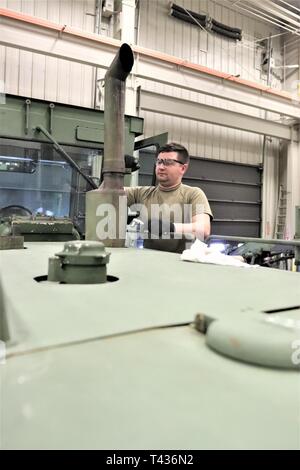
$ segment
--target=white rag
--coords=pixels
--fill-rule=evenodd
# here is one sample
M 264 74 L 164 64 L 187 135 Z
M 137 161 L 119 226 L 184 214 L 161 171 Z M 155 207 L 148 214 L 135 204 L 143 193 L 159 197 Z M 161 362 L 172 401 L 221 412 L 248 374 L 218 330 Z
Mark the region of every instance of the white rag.
M 189 249 L 183 251 L 181 255 L 181 260 L 186 261 L 215 264 L 222 265 L 227 265 L 239 267 L 247 268 L 260 267 L 257 265 L 250 265 L 245 262 L 241 261 L 235 257 L 221 253 L 214 248 L 207 245 L 198 239 L 196 239 Z

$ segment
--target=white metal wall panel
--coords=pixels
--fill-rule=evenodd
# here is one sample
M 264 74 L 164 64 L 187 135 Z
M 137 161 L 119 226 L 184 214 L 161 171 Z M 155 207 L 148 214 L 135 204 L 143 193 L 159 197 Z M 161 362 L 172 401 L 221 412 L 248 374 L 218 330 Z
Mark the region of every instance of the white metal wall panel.
M 8 93 L 83 106 L 93 107 L 94 80 L 95 72 L 93 67 L 87 66 L 24 51 L 19 51 L 12 48 L 0 47 L 1 71 L 0 79 L 5 81 L 5 91 Z M 94 32 L 94 17 L 86 13 L 93 14 L 95 9 L 95 0 L 0 0 L 0 6 L 50 20 L 54 22 L 79 28 L 86 31 Z
M 294 147 L 294 151 L 289 154 L 286 144 L 281 147 L 280 158 L 279 183 L 283 185 L 283 189 L 287 191 L 287 210 L 285 232 L 285 237 L 293 238 L 295 233 L 294 207 L 300 204 L 300 187 L 299 183 L 300 177 L 300 142 L 297 147 L 295 143 L 290 146 Z M 284 61 L 285 65 L 300 65 L 300 38 L 293 35 L 288 35 L 284 37 Z M 286 68 L 284 76 L 284 88 L 295 96 L 296 99 L 300 100 L 300 68 L 290 69 Z
M 32 96 L 36 98 L 43 99 L 45 98 L 46 69 L 47 59 L 45 56 L 38 54 L 32 54 Z M 42 0 L 35 2 L 34 7 L 34 15 L 43 18 L 47 18 L 47 2 Z
M 241 15 L 218 2 L 210 0 L 178 0 L 176 3 L 190 10 L 201 13 L 207 13 L 213 18 L 230 26 L 239 27 L 243 30 L 243 42 L 233 41 L 212 33 L 208 33 L 174 18 L 168 16 L 169 6 L 169 0 L 141 0 L 139 40 L 139 45 L 164 52 L 199 64 L 253 81 L 265 83 L 266 77 L 261 75 L 258 65 L 259 54 L 254 42 L 258 38 L 266 37 L 271 33 L 276 33 L 278 30 L 245 15 Z M 211 158 L 254 164 L 261 162 L 262 154 L 262 139 L 252 134 L 202 123 L 190 122 L 178 118 L 163 116 L 153 113 L 145 112 L 141 115 L 145 118 L 145 132 L 147 136 L 169 130 L 170 139 L 180 142 L 188 147 L 191 154 Z M 143 88 L 192 100 L 224 108 L 229 106 L 223 101 L 215 98 L 198 94 L 143 80 L 141 84 Z M 263 113 L 238 104 L 230 104 L 230 109 L 258 116 L 264 117 Z M 274 49 L 280 52 L 280 38 L 272 40 Z M 280 88 L 280 81 L 274 78 L 271 85 Z M 182 77 L 182 81 L 188 85 L 187 79 L 183 72 L 177 71 Z M 276 53 L 277 62 L 281 60 L 280 53 Z
M 299 158 L 300 152 L 300 142 L 298 145 L 294 144 L 290 145 L 295 150 L 288 152 L 287 146 L 282 146 L 281 153 L 280 182 L 287 191 L 287 211 L 285 232 L 285 236 L 288 237 L 293 238 L 295 233 L 295 216 L 294 207 L 300 204 L 300 187 L 299 183 L 300 175 L 300 162 Z M 284 53 L 285 65 L 300 65 L 300 38 L 298 38 L 293 35 L 285 36 L 284 47 Z M 285 78 L 284 85 L 285 89 L 292 93 L 296 98 L 300 99 L 300 68 L 290 69 L 285 69 Z
M 280 161 L 279 156 L 280 149 L 277 139 L 267 140 L 266 147 L 266 153 L 264 163 L 263 186 L 263 191 L 262 198 L 263 202 L 262 213 L 262 236 L 266 238 L 274 238 L 276 211 L 278 198 L 279 176 L 280 173 L 279 168 Z
M 243 39 L 242 44 L 198 29 L 168 16 L 169 0 L 141 0 L 139 39 L 140 45 L 165 52 L 210 67 L 248 79 L 257 81 L 261 79 L 259 71 L 256 67 L 254 40 L 258 37 L 266 36 L 271 32 L 270 27 L 247 16 L 238 13 L 213 0 L 178 0 L 179 4 L 189 9 L 209 14 L 218 20 L 232 26 L 237 26 L 243 28 Z M 93 106 L 94 68 L 57 59 L 10 48 L 1 48 L 1 57 L 5 59 L 4 79 L 7 93 L 24 95 L 44 99 L 86 106 Z M 147 112 L 143 114 L 145 118 L 146 136 L 168 130 L 171 138 L 187 145 L 190 151 L 194 155 L 255 164 L 261 160 L 262 143 L 259 137 L 243 132 L 202 123 L 194 122 Z M 94 30 L 94 18 L 86 13 L 94 13 L 95 0 L 0 0 L 1 6 L 31 14 L 63 24 L 67 24 L 89 31 Z M 155 83 L 142 81 L 142 86 L 151 90 L 226 108 L 228 104 L 217 99 Z M 230 109 L 246 110 L 250 114 L 263 116 L 255 110 L 236 104 L 231 104 Z M 183 82 L 187 80 L 186 76 L 180 72 Z

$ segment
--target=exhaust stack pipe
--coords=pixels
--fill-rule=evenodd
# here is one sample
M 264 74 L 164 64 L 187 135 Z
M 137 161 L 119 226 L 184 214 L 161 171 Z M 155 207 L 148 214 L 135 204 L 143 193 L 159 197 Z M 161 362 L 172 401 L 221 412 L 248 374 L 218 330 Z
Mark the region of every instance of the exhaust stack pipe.
M 104 136 L 104 149 L 103 182 L 100 188 L 86 193 L 86 240 L 99 240 L 109 247 L 124 247 L 126 235 L 127 211 L 126 195 L 124 189 L 125 164 L 124 159 L 124 123 L 125 101 L 125 82 L 133 66 L 134 58 L 131 47 L 127 44 L 122 44 L 105 76 Z

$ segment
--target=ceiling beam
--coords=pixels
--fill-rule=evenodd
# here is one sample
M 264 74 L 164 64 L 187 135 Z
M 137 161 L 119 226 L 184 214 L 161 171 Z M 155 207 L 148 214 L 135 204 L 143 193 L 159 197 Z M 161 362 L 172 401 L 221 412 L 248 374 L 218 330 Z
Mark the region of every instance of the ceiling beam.
M 148 80 L 215 97 L 224 101 L 230 109 L 231 103 L 237 103 L 250 107 L 264 110 L 300 120 L 300 112 L 299 99 L 293 100 L 291 95 L 282 91 L 268 88 L 259 83 L 249 82 L 229 74 L 208 69 L 197 64 L 192 64 L 178 58 L 137 46 L 132 46 L 137 59 L 132 73 L 138 78 Z M 120 41 L 69 28 L 61 30 L 59 25 L 27 15 L 19 14 L 21 20 L 4 15 L 8 10 L 0 9 L 1 27 L 0 44 L 44 55 L 107 69 L 114 57 L 117 49 L 120 45 Z
M 186 100 L 163 94 L 160 94 L 144 90 L 140 90 L 139 105 L 140 110 L 149 111 L 161 114 L 175 116 L 181 118 L 198 121 L 221 126 L 236 129 L 261 135 L 265 135 L 289 141 L 298 139 L 297 132 L 290 127 L 279 123 L 243 114 L 196 102 Z

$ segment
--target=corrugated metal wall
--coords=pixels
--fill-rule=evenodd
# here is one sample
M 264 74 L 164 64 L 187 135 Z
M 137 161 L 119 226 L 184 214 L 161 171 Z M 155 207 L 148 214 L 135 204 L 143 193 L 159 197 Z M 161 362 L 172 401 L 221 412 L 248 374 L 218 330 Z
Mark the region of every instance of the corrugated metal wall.
M 243 42 L 229 40 L 214 34 L 208 34 L 198 28 L 168 16 L 169 0 L 140 0 L 140 16 L 138 42 L 142 46 L 158 50 L 213 68 L 251 80 L 265 82 L 267 76 L 261 76 L 260 67 L 260 50 L 254 46 L 254 40 L 277 31 L 265 24 L 247 16 L 238 13 L 212 0 L 179 0 L 179 4 L 196 12 L 207 13 L 217 20 L 229 25 L 243 28 Z M 0 47 L 0 59 L 4 66 L 0 72 L 0 78 L 5 84 L 5 91 L 8 93 L 90 107 L 94 106 L 95 69 L 91 67 L 15 49 Z M 261 161 L 262 145 L 262 138 L 252 134 L 197 122 L 145 112 L 145 137 L 168 130 L 171 139 L 187 145 L 191 154 L 209 158 L 256 164 Z M 95 0 L 0 0 L 0 6 L 48 19 L 61 24 L 66 24 L 88 31 L 94 31 L 94 20 Z M 211 97 L 172 88 L 160 84 L 142 81 L 142 86 L 146 89 L 178 96 L 216 106 L 227 107 L 226 103 Z M 247 113 L 264 117 L 262 113 L 250 108 L 243 107 Z M 242 110 L 241 105 L 231 104 L 230 109 Z M 274 39 L 274 48 L 279 50 L 279 39 Z M 279 87 L 280 83 L 274 78 L 272 85 Z M 105 74 L 100 71 L 98 78 Z
M 169 0 L 141 0 L 140 24 L 138 42 L 142 46 L 158 50 L 212 68 L 256 82 L 266 83 L 266 74 L 262 75 L 260 70 L 261 48 L 255 46 L 254 41 L 279 31 L 246 15 L 240 14 L 218 2 L 210 0 L 181 0 L 176 3 L 190 10 L 203 14 L 207 13 L 218 21 L 233 27 L 240 27 L 243 31 L 243 38 L 241 42 L 227 39 L 212 33 L 209 34 L 197 27 L 168 16 L 169 6 Z M 168 130 L 171 140 L 178 141 L 189 148 L 191 154 L 203 157 L 253 164 L 261 163 L 262 158 L 262 138 L 253 134 L 212 125 L 185 120 L 175 117 L 164 116 L 149 112 L 144 112 L 146 137 Z M 220 100 L 187 91 L 176 89 L 156 83 L 143 81 L 142 87 L 154 91 L 205 103 L 211 105 L 223 107 L 228 106 Z M 243 111 L 264 118 L 264 113 L 238 104 L 229 104 L 228 109 Z M 280 38 L 274 38 L 273 45 L 277 63 L 282 60 L 276 50 L 280 51 Z M 280 81 L 273 77 L 272 86 L 281 87 Z M 187 80 L 181 71 L 177 73 L 181 73 L 183 82 Z M 268 151 L 273 155 L 273 145 Z
M 89 107 L 93 107 L 94 93 L 95 71 L 93 67 L 74 63 L 29 52 L 0 46 L 0 56 L 1 64 L 4 64 L 0 78 L 5 84 L 5 91 L 8 93 L 36 98 Z M 86 13 L 95 13 L 95 0 L 0 0 L 0 6 L 50 20 L 62 24 L 67 24 L 90 32 L 94 32 L 94 17 Z
M 280 153 L 280 174 L 279 182 L 287 192 L 285 195 L 287 207 L 286 222 L 284 233 L 285 237 L 289 237 L 293 238 L 295 233 L 294 212 L 294 207 L 300 204 L 300 187 L 299 183 L 300 175 L 300 162 L 299 158 L 300 154 L 300 142 L 297 147 L 294 143 L 295 148 L 293 156 L 288 154 L 286 145 L 283 145 Z M 300 65 L 300 38 L 294 35 L 286 35 L 284 39 L 284 61 L 285 65 Z M 300 98 L 300 67 L 291 69 L 287 68 L 284 73 L 284 88 L 299 100 Z
M 261 50 L 255 46 L 254 40 L 279 32 L 273 27 L 248 16 L 238 13 L 222 4 L 221 0 L 178 0 L 177 3 L 195 12 L 206 13 L 217 20 L 234 27 L 240 27 L 243 31 L 243 42 L 237 42 L 204 32 L 195 27 L 168 16 L 169 0 L 140 0 L 140 13 L 138 35 L 138 44 L 152 49 L 156 49 L 191 61 L 254 81 L 266 82 L 266 75 L 261 75 L 260 68 Z M 0 47 L 0 81 L 5 82 L 5 91 L 8 93 L 90 107 L 94 107 L 95 68 L 10 48 Z M 145 137 L 167 131 L 171 140 L 178 141 L 187 146 L 192 155 L 249 164 L 259 164 L 262 160 L 262 138 L 253 134 L 197 122 L 147 112 L 142 114 L 145 119 Z M 0 0 L 0 6 L 45 18 L 58 23 L 78 27 L 87 31 L 94 31 L 94 17 L 90 15 L 95 9 L 95 0 Z M 267 234 L 273 223 L 276 204 L 278 172 L 278 141 L 274 140 L 267 147 L 265 163 L 266 167 L 264 191 L 264 229 Z M 141 85 L 147 89 L 178 96 L 216 106 L 242 111 L 242 106 L 237 104 L 227 104 L 214 98 L 149 82 L 142 81 Z M 280 45 L 281 38 L 274 38 L 273 45 L 277 63 L 281 64 Z M 264 113 L 248 107 L 243 108 L 247 112 L 264 118 Z M 107 27 L 101 30 L 101 34 L 111 34 L 112 30 Z M 280 88 L 280 82 L 274 78 L 271 85 Z M 100 70 L 98 77 L 104 76 L 105 72 Z M 178 71 L 184 82 L 186 78 Z
M 141 0 L 140 24 L 138 41 L 140 45 L 165 52 L 185 59 L 200 64 L 235 75 L 240 74 L 242 78 L 254 81 L 266 81 L 266 77 L 262 78 L 260 72 L 260 64 L 256 63 L 257 56 L 254 41 L 260 38 L 268 37 L 268 35 L 280 32 L 277 28 L 257 20 L 253 17 L 241 14 L 230 8 L 222 5 L 222 1 L 206 0 L 179 0 L 174 3 L 198 13 L 208 14 L 215 19 L 232 27 L 238 27 L 242 29 L 243 35 L 243 41 L 235 41 L 213 33 L 208 34 L 197 26 L 191 25 L 169 16 L 169 0 Z M 280 43 L 280 38 L 274 38 L 273 42 L 275 49 Z M 280 84 L 275 79 L 272 85 L 280 88 Z

